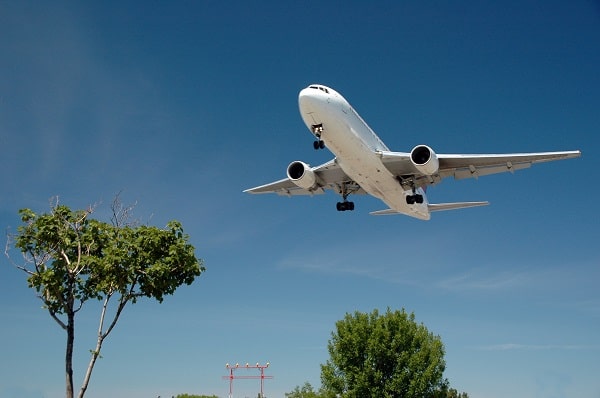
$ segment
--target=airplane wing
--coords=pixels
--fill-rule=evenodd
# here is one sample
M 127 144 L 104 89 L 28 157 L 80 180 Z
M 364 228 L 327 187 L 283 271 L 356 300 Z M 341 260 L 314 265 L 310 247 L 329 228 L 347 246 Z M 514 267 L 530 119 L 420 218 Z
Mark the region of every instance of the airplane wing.
M 424 187 L 438 183 L 444 178 L 452 176 L 456 179 L 474 178 L 504 172 L 512 172 L 530 167 L 532 164 L 579 157 L 582 153 L 579 151 L 564 151 L 558 152 L 523 153 L 505 154 L 437 154 L 439 165 L 437 173 L 429 175 L 419 172 L 410 160 L 410 153 L 394 152 L 383 152 L 379 153 L 386 168 L 409 186 Z
M 345 188 L 354 194 L 365 194 L 365 191 L 357 184 L 350 179 L 340 167 L 334 158 L 331 161 L 310 169 L 315 173 L 317 182 L 317 188 L 310 190 L 299 187 L 292 181 L 288 178 L 283 179 L 267 184 L 245 190 L 243 192 L 256 194 L 269 193 L 275 193 L 279 195 L 285 196 L 308 195 L 323 194 L 327 188 L 339 193 L 342 191 L 342 184 L 345 184 Z

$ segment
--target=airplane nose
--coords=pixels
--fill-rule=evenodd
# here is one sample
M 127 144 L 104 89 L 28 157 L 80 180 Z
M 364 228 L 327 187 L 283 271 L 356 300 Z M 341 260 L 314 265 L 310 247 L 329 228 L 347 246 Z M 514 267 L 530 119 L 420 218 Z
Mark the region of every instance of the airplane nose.
M 310 102 L 310 89 L 308 88 L 304 88 L 306 89 L 301 90 L 299 94 L 299 102 L 300 104 L 304 103 L 308 103 L 309 100 Z
M 298 100 L 300 109 L 304 113 L 311 113 L 317 108 L 319 103 L 323 101 L 318 91 L 310 88 L 306 88 L 300 91 Z

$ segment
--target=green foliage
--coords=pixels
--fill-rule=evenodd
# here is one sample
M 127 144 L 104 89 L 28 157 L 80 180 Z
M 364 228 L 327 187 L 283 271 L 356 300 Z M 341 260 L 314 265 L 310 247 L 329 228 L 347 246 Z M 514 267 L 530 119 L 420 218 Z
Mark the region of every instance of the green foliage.
M 444 386 L 434 393 L 433 398 L 469 398 L 467 393 L 463 392 L 459 393 L 456 389 L 448 387 L 448 383 L 446 382 Z
M 214 395 L 209 396 L 207 395 L 203 395 L 185 394 L 180 394 L 174 397 L 175 398 L 220 398 Z
M 73 374 L 72 363 L 75 328 L 75 316 L 88 300 L 101 300 L 100 325 L 95 349 L 90 350 L 91 359 L 78 397 L 84 397 L 94 364 L 99 357 L 103 341 L 113 329 L 124 308 L 129 302 L 134 303 L 141 297 L 147 297 L 162 302 L 165 295 L 172 295 L 181 284 L 191 284 L 204 270 L 201 260 L 195 258 L 194 249 L 179 222 L 171 221 L 165 229 L 147 226 L 133 226 L 126 223 L 129 209 L 123 209 L 117 198 L 113 204 L 112 224 L 89 218 L 91 210 L 71 210 L 68 206 L 54 204 L 49 213 L 39 215 L 28 209 L 19 210 L 23 224 L 14 238 L 15 247 L 23 253 L 26 264 L 16 267 L 28 273 L 28 285 L 35 289 L 52 317 L 67 333 L 65 368 L 67 376 L 67 398 L 73 397 Z M 110 308 L 114 310 L 113 318 L 107 317 Z M 117 303 L 109 307 L 111 299 Z
M 285 393 L 285 398 L 320 398 L 324 396 L 319 392 L 315 392 L 312 386 L 309 382 L 305 382 L 305 383 L 302 387 L 296 386 L 294 390 L 289 393 Z
M 194 247 L 187 242 L 188 236 L 184 234 L 181 224 L 176 221 L 170 222 L 165 229 L 147 226 L 114 225 L 89 218 L 90 211 L 73 211 L 63 204 L 53 207 L 51 213 L 39 215 L 28 209 L 20 210 L 21 218 L 25 225 L 19 227 L 14 246 L 22 251 L 35 269 L 27 269 L 29 286 L 35 288 L 51 313 L 64 314 L 77 309 L 88 299 L 104 299 L 117 293 L 123 300 L 135 303 L 138 298 L 144 296 L 162 302 L 165 295 L 170 295 L 182 284 L 191 284 L 204 269 L 194 253 Z
M 396 398 L 431 397 L 445 386 L 446 382 L 442 378 L 445 367 L 444 348 L 440 338 L 430 333 L 424 325 L 415 323 L 414 313 L 408 314 L 403 310 L 393 312 L 389 309 L 381 316 L 376 309 L 371 314 L 356 312 L 352 315 L 347 313 L 344 319 L 336 323 L 336 329 L 328 344 L 330 358 L 325 365 L 321 365 L 321 379 L 325 397 L 332 398 L 338 396 L 352 398 Z

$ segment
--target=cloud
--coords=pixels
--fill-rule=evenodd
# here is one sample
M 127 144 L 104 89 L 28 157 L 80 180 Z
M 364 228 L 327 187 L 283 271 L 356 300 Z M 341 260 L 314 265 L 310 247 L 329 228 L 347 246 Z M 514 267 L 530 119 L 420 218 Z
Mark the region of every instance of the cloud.
M 403 242 L 403 246 L 410 247 L 410 250 L 398 250 L 398 242 L 390 239 L 386 241 L 353 241 L 341 246 L 327 246 L 317 250 L 303 251 L 299 250 L 288 254 L 278 262 L 280 267 L 299 269 L 307 272 L 355 276 L 383 281 L 394 284 L 415 286 L 425 289 L 435 288 L 439 290 L 453 292 L 503 291 L 531 285 L 537 277 L 530 272 L 524 271 L 515 272 L 508 270 L 506 266 L 484 265 L 471 266 L 472 260 L 441 255 L 428 257 L 423 255 L 427 249 L 427 244 L 417 239 L 412 242 Z
M 522 350 L 534 350 L 538 351 L 545 350 L 587 350 L 585 351 L 594 350 L 600 350 L 600 345 L 555 344 L 547 344 L 543 345 L 529 344 L 507 343 L 499 344 L 475 347 L 479 350 L 488 351 L 499 351 Z
M 502 292 L 521 289 L 531 293 L 550 292 L 569 292 L 569 296 L 577 304 L 570 304 L 588 312 L 599 312 L 600 303 L 595 297 L 596 288 L 595 284 L 597 271 L 595 266 L 584 263 L 579 264 L 559 263 L 554 264 L 550 263 L 539 264 L 531 262 L 521 264 L 502 259 L 492 263 L 474 266 L 464 269 L 459 273 L 440 278 L 436 284 L 440 288 L 448 291 L 459 292 Z M 588 297 L 590 293 L 594 294 L 593 298 Z
M 506 290 L 527 285 L 531 283 L 533 278 L 531 274 L 524 272 L 504 271 L 498 272 L 487 267 L 474 268 L 465 273 L 447 278 L 439 281 L 436 285 L 443 289 L 451 291 L 464 291 L 483 290 L 487 291 L 494 290 Z
M 379 243 L 371 246 L 368 242 L 360 243 L 355 241 L 342 246 L 330 246 L 319 250 L 299 251 L 288 254 L 279 261 L 279 267 L 298 269 L 306 272 L 339 275 L 354 276 L 404 285 L 420 285 L 425 281 L 421 281 L 424 269 L 429 267 L 420 262 L 406 257 L 388 256 Z

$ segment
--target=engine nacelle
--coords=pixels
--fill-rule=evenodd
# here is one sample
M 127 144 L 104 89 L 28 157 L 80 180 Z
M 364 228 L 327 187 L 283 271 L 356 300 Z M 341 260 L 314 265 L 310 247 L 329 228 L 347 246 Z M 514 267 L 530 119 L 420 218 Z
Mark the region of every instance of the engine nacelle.
M 315 173 L 311 169 L 309 165 L 303 162 L 299 161 L 294 161 L 288 166 L 287 171 L 287 175 L 290 180 L 295 184 L 301 188 L 309 190 L 314 190 L 317 186 Z
M 432 175 L 438 172 L 439 168 L 439 161 L 434 151 L 429 147 L 425 145 L 419 145 L 411 150 L 410 157 L 411 161 L 417 170 L 424 174 L 428 175 Z

